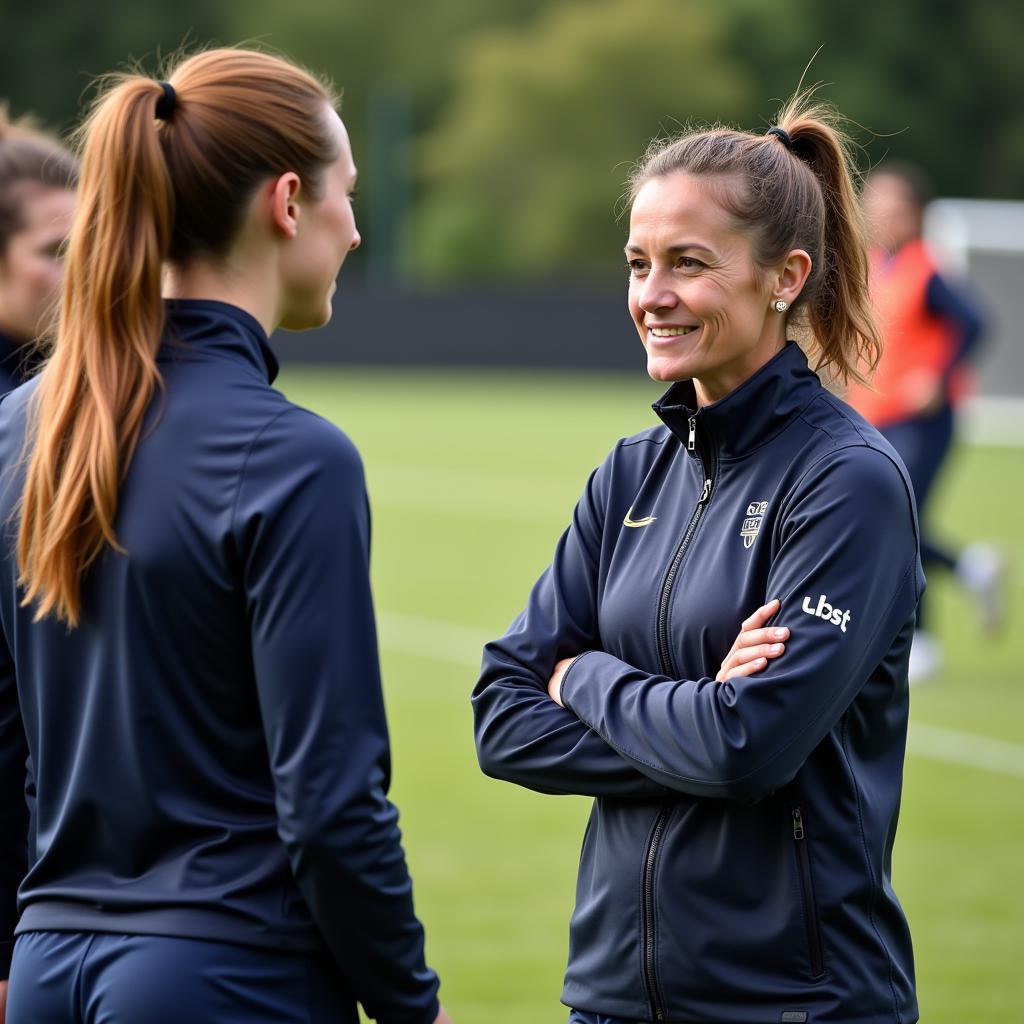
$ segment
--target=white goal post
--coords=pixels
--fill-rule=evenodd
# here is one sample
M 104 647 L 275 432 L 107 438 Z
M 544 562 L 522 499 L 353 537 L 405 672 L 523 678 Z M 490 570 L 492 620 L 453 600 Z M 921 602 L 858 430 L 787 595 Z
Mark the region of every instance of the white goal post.
M 977 395 L 965 403 L 961 429 L 966 440 L 985 444 L 1024 445 L 1024 201 L 956 199 L 942 198 L 930 203 L 925 213 L 924 236 L 953 280 L 964 277 L 986 315 L 987 331 L 976 361 L 979 387 Z

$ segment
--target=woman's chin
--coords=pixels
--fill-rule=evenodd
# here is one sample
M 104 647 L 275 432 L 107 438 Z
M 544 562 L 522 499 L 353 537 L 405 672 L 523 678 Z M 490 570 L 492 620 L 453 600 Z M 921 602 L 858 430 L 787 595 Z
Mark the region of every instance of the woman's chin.
M 668 357 L 662 354 L 648 352 L 647 365 L 648 374 L 652 380 L 667 383 L 691 378 L 692 374 L 686 366 L 684 361 L 677 358 Z
M 299 332 L 318 328 L 324 326 L 332 319 L 333 309 L 329 295 L 318 308 L 290 311 L 282 320 L 278 326 L 281 329 L 294 332 Z

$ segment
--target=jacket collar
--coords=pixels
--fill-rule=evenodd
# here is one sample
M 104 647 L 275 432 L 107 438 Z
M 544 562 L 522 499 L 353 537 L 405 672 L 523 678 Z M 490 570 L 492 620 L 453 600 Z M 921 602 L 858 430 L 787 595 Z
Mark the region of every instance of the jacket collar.
M 239 307 L 215 300 L 199 299 L 165 299 L 166 321 L 164 342 L 158 359 L 174 359 L 176 350 L 180 351 L 182 346 L 188 349 L 227 351 L 238 355 L 254 366 L 272 384 L 278 374 L 279 364 L 263 328 L 253 316 Z
M 0 365 L 18 385 L 33 377 L 47 357 L 43 348 L 36 344 L 19 342 L 9 335 L 0 330 Z
M 12 373 L 18 365 L 20 357 L 24 351 L 22 346 L 14 339 L 0 330 L 0 364 L 6 368 Z
M 708 451 L 711 447 L 720 458 L 739 458 L 766 443 L 779 433 L 800 413 L 822 388 L 819 378 L 809 367 L 805 354 L 795 342 L 789 340 L 784 348 L 743 383 L 719 401 L 698 409 L 693 380 L 675 382 L 652 407 L 668 428 L 687 446 L 690 430 L 690 418 L 694 419 L 697 450 Z

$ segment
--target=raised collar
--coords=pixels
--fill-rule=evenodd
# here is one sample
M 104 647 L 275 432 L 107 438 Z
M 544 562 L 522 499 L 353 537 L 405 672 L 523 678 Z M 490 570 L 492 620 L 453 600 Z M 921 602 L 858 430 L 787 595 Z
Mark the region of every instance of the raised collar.
M 718 401 L 698 409 L 693 380 L 675 382 L 652 407 L 666 425 L 687 447 L 690 433 L 690 419 L 694 420 L 696 442 L 694 448 L 696 454 L 713 449 L 719 458 L 739 458 L 753 451 L 776 436 L 800 413 L 822 388 L 819 378 L 809 367 L 805 354 L 795 342 L 789 341 L 782 350 L 733 391 Z
M 165 339 L 159 358 L 175 359 L 175 350 L 179 347 L 235 352 L 247 360 L 264 375 L 268 383 L 272 383 L 278 374 L 279 364 L 263 328 L 251 314 L 236 306 L 216 300 L 198 299 L 165 299 L 166 316 Z
M 19 342 L 9 335 L 0 330 L 0 365 L 16 385 L 27 381 L 37 372 L 46 356 L 44 349 L 36 344 Z
M 0 330 L 0 364 L 14 366 L 19 356 L 23 351 L 23 347 L 11 337 Z

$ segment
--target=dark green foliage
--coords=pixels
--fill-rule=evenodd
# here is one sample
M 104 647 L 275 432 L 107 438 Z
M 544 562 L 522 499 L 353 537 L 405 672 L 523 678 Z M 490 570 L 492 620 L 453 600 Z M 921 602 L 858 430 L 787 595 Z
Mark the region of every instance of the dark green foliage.
M 344 107 L 367 201 L 359 212 L 367 254 L 375 279 L 444 284 L 470 281 L 576 279 L 616 281 L 624 227 L 613 218 L 627 168 L 651 136 L 690 119 L 719 119 L 756 129 L 766 127 L 779 103 L 793 92 L 817 50 L 805 82 L 826 82 L 822 93 L 859 125 L 865 168 L 889 155 L 920 162 L 933 174 L 939 195 L 1014 197 L 1024 176 L 1024 65 L 1018 50 L 1024 34 L 1024 6 L 1002 0 L 860 0 L 856 4 L 798 0 L 729 0 L 434 0 L 430 3 L 308 0 L 211 4 L 190 0 L 160 5 L 101 0 L 85 5 L 59 0 L 25 3 L 1 0 L 0 96 L 10 99 L 14 114 L 34 109 L 50 125 L 70 127 L 92 77 L 139 57 L 147 67 L 185 41 L 262 41 L 331 76 L 345 91 Z M 374 111 L 393 112 L 387 124 Z M 397 173 L 379 174 L 383 161 Z

